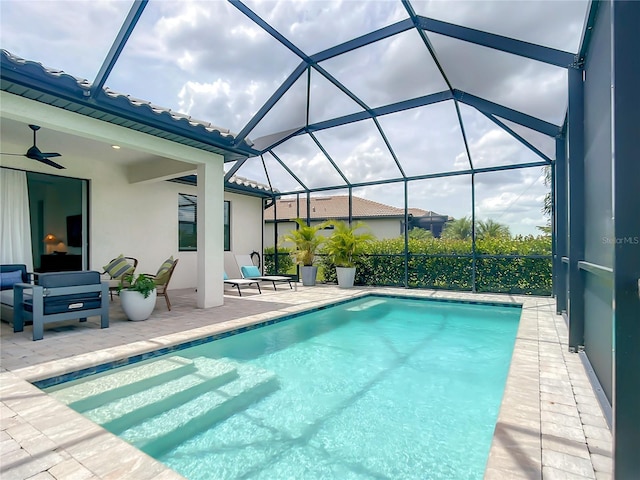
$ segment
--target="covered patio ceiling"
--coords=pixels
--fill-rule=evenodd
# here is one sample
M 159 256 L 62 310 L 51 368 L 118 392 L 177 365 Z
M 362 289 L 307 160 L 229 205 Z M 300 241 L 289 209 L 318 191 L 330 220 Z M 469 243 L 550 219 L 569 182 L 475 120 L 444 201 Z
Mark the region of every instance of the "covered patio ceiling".
M 542 223 L 539 199 L 548 191 L 541 168 L 555 161 L 556 137 L 561 134 L 567 110 L 567 69 L 580 63 L 580 47 L 588 30 L 590 2 L 412 1 L 196 1 L 138 1 L 130 2 L 51 1 L 45 2 L 2 1 L 2 89 L 10 92 L 206 150 L 225 154 L 227 179 L 236 174 L 269 185 L 283 194 L 357 188 L 360 196 L 380 199 L 380 184 L 445 177 L 447 196 L 439 201 L 414 194 L 411 206 L 445 211 L 456 217 L 469 213 L 469 182 L 453 179 L 473 173 L 518 170 L 493 180 L 481 175 L 477 181 L 498 194 L 485 203 L 500 203 L 498 210 L 507 211 L 516 199 L 529 205 L 531 225 Z M 400 189 L 385 190 L 386 203 L 404 206 Z M 465 198 L 458 207 L 455 198 Z

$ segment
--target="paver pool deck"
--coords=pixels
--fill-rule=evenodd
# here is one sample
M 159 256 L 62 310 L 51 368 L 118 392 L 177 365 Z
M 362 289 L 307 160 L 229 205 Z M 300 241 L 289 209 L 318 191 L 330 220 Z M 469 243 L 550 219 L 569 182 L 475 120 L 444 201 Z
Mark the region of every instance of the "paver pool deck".
M 3 480 L 16 479 L 179 479 L 183 477 L 36 388 L 31 382 L 110 362 L 335 302 L 342 299 L 373 293 L 383 293 L 419 297 L 523 304 L 523 309 L 508 378 L 485 473 L 485 479 L 576 479 L 612 479 L 612 437 L 580 356 L 568 351 L 566 325 L 561 316 L 555 315 L 555 302 L 552 298 L 392 288 L 366 288 L 340 289 L 333 285 L 299 286 L 294 290 L 280 286 L 277 292 L 265 285 L 261 296 L 253 289 L 243 289 L 243 297 L 238 297 L 235 290 L 226 290 L 224 305 L 208 309 L 195 309 L 196 295 L 192 289 L 171 291 L 172 311 L 167 311 L 163 299 L 159 300 L 151 318 L 143 322 L 128 322 L 122 312 L 117 298 L 112 301 L 109 329 L 100 329 L 96 316 L 83 324 L 73 321 L 50 325 L 41 341 L 31 341 L 31 327 L 14 334 L 11 326 L 3 322 L 0 326 L 0 476 Z

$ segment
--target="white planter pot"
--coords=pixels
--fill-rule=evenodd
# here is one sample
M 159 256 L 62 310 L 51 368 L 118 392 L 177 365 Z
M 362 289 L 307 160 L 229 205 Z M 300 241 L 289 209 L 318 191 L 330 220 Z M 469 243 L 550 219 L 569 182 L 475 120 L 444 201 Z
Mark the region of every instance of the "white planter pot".
M 336 267 L 336 271 L 338 282 L 339 288 L 352 288 L 354 284 L 356 268 L 354 267 Z
M 136 291 L 123 289 L 120 294 L 121 305 L 128 319 L 132 321 L 140 321 L 148 319 L 155 307 L 156 304 L 157 292 L 155 288 L 146 299 L 141 293 Z
M 301 266 L 301 272 L 302 282 L 303 286 L 313 286 L 316 284 L 316 280 L 318 267 L 316 266 Z

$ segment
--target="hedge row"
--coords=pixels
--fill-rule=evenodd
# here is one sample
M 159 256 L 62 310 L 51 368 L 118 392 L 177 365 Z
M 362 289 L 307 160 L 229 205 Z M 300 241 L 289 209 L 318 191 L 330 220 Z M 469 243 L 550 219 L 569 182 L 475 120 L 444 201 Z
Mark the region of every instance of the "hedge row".
M 552 280 L 551 242 L 549 237 L 538 236 L 512 238 L 489 238 L 476 241 L 475 283 L 477 292 L 487 292 L 541 295 L 551 295 Z M 468 291 L 472 289 L 474 271 L 471 240 L 437 239 L 410 239 L 408 243 L 409 256 L 407 269 L 408 287 L 430 288 Z M 405 275 L 404 238 L 387 240 L 377 240 L 367 245 L 366 255 L 357 260 L 356 285 L 387 286 L 404 286 Z M 265 250 L 265 271 L 270 274 L 281 273 L 295 273 L 295 267 L 287 249 L 278 248 L 278 273 L 275 268 L 275 252 L 272 248 Z M 319 282 L 336 283 L 335 266 L 331 264 L 325 256 L 319 255 L 317 263 L 320 271 Z M 483 255 L 495 255 L 508 257 L 488 258 Z M 532 258 L 526 256 L 541 256 Z

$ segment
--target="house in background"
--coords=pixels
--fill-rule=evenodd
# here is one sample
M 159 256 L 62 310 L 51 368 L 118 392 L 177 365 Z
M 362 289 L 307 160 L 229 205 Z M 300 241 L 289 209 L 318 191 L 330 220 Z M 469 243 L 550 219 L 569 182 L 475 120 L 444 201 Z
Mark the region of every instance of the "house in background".
M 364 221 L 372 233 L 379 239 L 385 239 L 396 238 L 404 234 L 404 209 L 387 205 L 359 197 L 352 196 L 352 220 L 357 221 Z M 264 246 L 271 247 L 285 235 L 296 228 L 295 218 L 307 219 L 307 203 L 305 198 L 290 197 L 278 199 L 275 204 L 268 207 L 265 211 Z M 326 220 L 348 220 L 349 204 L 349 198 L 346 194 L 337 196 L 315 197 L 310 198 L 309 218 L 312 225 L 320 223 Z M 445 223 L 449 220 L 449 216 L 416 208 L 409 208 L 409 229 L 420 228 L 431 231 L 436 238 L 440 236 Z M 274 230 L 277 223 L 277 237 Z

